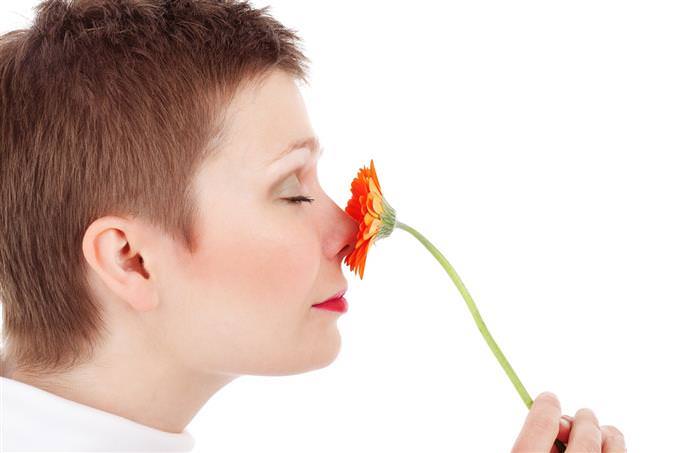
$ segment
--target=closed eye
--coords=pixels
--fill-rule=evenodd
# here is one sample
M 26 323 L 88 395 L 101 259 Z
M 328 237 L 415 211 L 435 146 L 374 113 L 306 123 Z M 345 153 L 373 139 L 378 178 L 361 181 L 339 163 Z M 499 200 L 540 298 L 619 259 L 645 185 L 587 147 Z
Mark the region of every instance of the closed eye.
M 299 196 L 284 198 L 286 200 L 290 203 L 295 204 L 301 204 L 302 202 L 306 202 L 310 203 L 315 200 L 313 199 L 303 195 L 299 195 Z

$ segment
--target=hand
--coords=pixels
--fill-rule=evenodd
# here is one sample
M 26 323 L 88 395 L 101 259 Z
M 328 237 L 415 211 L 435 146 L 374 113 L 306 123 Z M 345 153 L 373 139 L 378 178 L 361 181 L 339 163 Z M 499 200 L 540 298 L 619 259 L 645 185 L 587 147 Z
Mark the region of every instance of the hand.
M 558 453 L 557 447 L 553 446 L 556 438 L 562 441 L 567 447 L 565 453 L 623 453 L 627 452 L 624 441 L 624 436 L 616 427 L 608 425 L 599 426 L 596 416 L 590 409 L 584 408 L 578 410 L 573 418 L 568 416 L 561 416 L 561 407 L 556 395 L 549 392 L 544 392 L 535 399 L 521 431 L 514 445 L 511 453 Z

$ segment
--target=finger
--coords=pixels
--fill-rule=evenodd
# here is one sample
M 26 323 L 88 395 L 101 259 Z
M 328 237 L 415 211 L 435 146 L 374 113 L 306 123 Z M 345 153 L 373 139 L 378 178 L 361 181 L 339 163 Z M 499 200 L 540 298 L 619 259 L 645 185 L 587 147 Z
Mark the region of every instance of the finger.
M 561 412 L 560 404 L 555 394 L 548 392 L 544 392 L 536 398 L 531 407 L 522 429 L 513 447 L 512 453 L 524 453 L 541 451 L 546 452 L 550 450 L 555 440 L 559 430 L 559 420 Z
M 600 453 L 602 448 L 602 437 L 598 421 L 592 410 L 585 408 L 581 408 L 576 412 L 567 445 L 566 453 L 581 453 L 596 452 Z
M 572 422 L 573 418 L 565 415 L 561 415 L 560 420 L 559 431 L 557 437 L 563 444 L 566 444 L 571 430 Z M 549 453 L 562 453 L 562 450 L 559 450 L 557 446 L 553 445 Z
M 571 417 L 563 415 L 560 419 L 560 423 L 559 430 L 557 437 L 560 441 L 566 444 L 568 441 L 569 437 L 572 427 L 572 420 L 570 420 Z
M 603 440 L 602 453 L 624 453 L 627 451 L 625 444 L 624 436 L 615 426 L 605 425 L 600 428 L 602 434 Z

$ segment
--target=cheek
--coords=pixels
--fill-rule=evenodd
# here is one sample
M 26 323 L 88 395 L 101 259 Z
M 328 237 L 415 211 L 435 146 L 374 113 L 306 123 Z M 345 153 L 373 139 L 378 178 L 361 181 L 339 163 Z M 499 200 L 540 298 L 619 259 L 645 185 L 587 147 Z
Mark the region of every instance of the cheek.
M 196 285 L 212 289 L 211 298 L 221 295 L 225 302 L 231 304 L 240 303 L 276 309 L 282 305 L 293 305 L 307 302 L 315 294 L 309 294 L 314 287 L 321 259 L 320 255 L 321 251 L 317 236 L 297 221 L 286 225 L 272 221 L 259 221 L 251 224 L 239 223 L 206 231 L 201 252 L 192 260 L 191 271 L 191 279 Z M 263 219 L 262 215 L 251 217 Z
M 193 256 L 183 255 L 181 260 L 168 260 L 173 263 L 163 294 L 174 308 L 163 322 L 164 329 L 175 334 L 162 336 L 176 356 L 190 367 L 223 372 L 231 366 L 233 372 L 249 374 L 266 374 L 272 370 L 285 371 L 302 358 L 310 358 L 309 346 L 318 343 L 319 331 L 309 319 L 317 321 L 325 318 L 310 316 L 311 306 L 319 296 L 319 272 L 322 261 L 321 242 L 312 222 L 294 212 L 276 210 L 273 214 L 254 213 L 246 216 L 241 210 L 242 217 L 259 221 L 236 222 L 233 215 L 215 216 L 211 218 L 232 218 L 230 222 L 214 222 L 212 227 L 205 225 L 201 230 L 197 253 Z
M 249 228 L 234 228 L 227 234 L 212 236 L 210 247 L 203 247 L 181 274 L 185 277 L 180 290 L 172 296 L 181 308 L 173 322 L 183 333 L 181 341 L 175 348 L 185 361 L 197 367 L 209 367 L 220 369 L 229 364 L 240 367 L 241 372 L 257 374 L 299 350 L 300 332 L 304 331 L 311 305 L 315 302 L 317 279 L 320 262 L 320 248 L 313 234 L 300 235 L 268 227 L 264 224 L 256 224 Z

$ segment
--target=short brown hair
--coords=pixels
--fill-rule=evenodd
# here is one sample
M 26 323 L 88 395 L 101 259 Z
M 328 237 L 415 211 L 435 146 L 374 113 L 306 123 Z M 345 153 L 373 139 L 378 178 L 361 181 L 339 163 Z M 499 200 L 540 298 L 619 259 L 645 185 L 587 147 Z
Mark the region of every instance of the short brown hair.
M 147 221 L 179 240 L 189 252 L 193 251 L 193 228 L 197 210 L 190 182 L 200 164 L 211 155 L 211 140 L 219 130 L 221 113 L 242 83 L 256 80 L 278 68 L 307 84 L 308 60 L 299 48 L 296 30 L 285 28 L 268 14 L 269 6 L 256 10 L 246 1 L 218 0 L 46 0 L 35 7 L 36 16 L 30 28 L 12 31 L 0 36 L 0 300 L 3 306 L 5 359 L 24 372 L 65 371 L 90 359 L 105 327 L 100 308 L 87 283 L 82 241 L 89 223 L 104 215 L 130 215 Z

